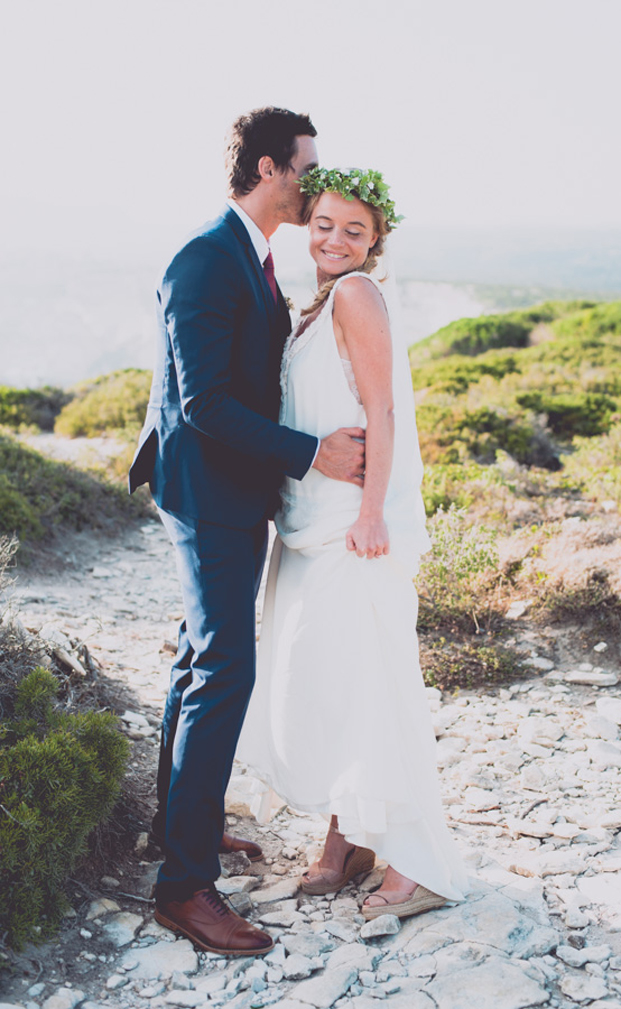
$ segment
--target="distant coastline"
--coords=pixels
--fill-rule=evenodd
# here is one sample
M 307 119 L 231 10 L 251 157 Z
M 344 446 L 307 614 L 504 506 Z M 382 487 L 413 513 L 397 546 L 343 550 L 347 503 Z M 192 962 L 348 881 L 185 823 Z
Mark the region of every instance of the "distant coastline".
M 150 368 L 153 360 L 154 291 L 162 264 L 154 250 L 122 252 L 115 259 L 108 250 L 90 250 L 68 255 L 38 251 L 0 254 L 0 342 L 5 350 L 0 357 L 0 384 L 29 388 L 45 384 L 65 386 L 125 367 Z M 590 297 L 609 300 L 621 294 L 621 231 L 500 230 L 494 231 L 419 229 L 405 225 L 394 236 L 392 254 L 401 297 L 403 322 L 409 345 L 415 343 L 456 319 L 531 305 L 550 298 Z M 273 242 L 281 287 L 299 309 L 308 303 L 313 284 L 304 241 L 298 229 L 282 227 Z

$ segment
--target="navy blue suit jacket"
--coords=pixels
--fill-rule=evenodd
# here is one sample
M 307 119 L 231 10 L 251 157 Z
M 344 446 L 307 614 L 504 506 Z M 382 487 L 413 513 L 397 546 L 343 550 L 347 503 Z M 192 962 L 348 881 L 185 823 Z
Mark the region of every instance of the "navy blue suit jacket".
M 157 291 L 158 349 L 147 415 L 129 477 L 130 491 L 148 481 L 156 503 L 163 509 L 233 528 L 250 528 L 268 513 L 284 474 L 300 480 L 311 465 L 318 444 L 315 438 L 278 424 L 280 397 L 279 373 L 283 344 L 290 330 L 289 314 L 280 291 L 276 305 L 245 226 L 235 211 L 228 207 L 221 217 L 207 225 L 181 248 L 167 269 Z

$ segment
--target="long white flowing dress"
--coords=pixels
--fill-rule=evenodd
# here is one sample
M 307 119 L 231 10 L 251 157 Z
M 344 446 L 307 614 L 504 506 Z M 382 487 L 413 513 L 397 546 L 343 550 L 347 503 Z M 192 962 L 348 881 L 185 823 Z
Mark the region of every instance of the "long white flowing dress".
M 328 479 L 312 467 L 301 482 L 287 478 L 276 523 L 278 533 L 269 568 L 258 657 L 257 678 L 237 754 L 294 809 L 338 816 L 339 828 L 350 842 L 370 848 L 399 872 L 449 899 L 461 899 L 466 889 L 466 874 L 443 817 L 436 763 L 435 741 L 419 661 L 416 629 L 417 596 L 412 579 L 429 544 L 420 489 L 422 470 L 415 424 L 412 388 L 405 346 L 393 346 L 393 395 L 395 403 L 395 443 L 393 467 L 384 510 L 390 537 L 390 554 L 369 561 L 346 549 L 345 535 L 360 513 L 362 490 L 352 484 Z M 333 303 L 337 287 L 354 275 L 380 285 L 366 274 L 349 274 L 338 280 L 317 318 L 300 334 L 292 332 L 283 355 L 281 423 L 321 438 L 341 427 L 366 427 L 366 415 L 357 393 L 350 364 L 340 359 L 333 326 Z

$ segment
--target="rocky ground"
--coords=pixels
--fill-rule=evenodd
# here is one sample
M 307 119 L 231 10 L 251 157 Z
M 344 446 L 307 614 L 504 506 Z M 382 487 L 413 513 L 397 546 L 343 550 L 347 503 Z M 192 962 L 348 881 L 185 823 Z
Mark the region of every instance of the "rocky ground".
M 463 691 L 451 696 L 428 690 L 438 740 L 438 755 L 448 819 L 469 868 L 473 887 L 468 901 L 401 922 L 389 914 L 365 925 L 358 909 L 363 897 L 382 878 L 380 866 L 358 890 L 352 885 L 334 897 L 308 898 L 297 889 L 297 877 L 318 851 L 325 828 L 322 821 L 275 805 L 270 822 L 258 826 L 250 812 L 267 814 L 271 798 L 242 766 L 236 767 L 228 802 L 231 830 L 261 841 L 266 859 L 252 865 L 243 857 L 229 858 L 221 888 L 240 912 L 265 926 L 278 940 L 273 951 L 261 959 L 230 959 L 198 952 L 154 923 L 150 894 L 158 862 L 143 833 L 153 788 L 158 723 L 181 606 L 169 548 L 158 522 L 146 521 L 142 528 L 99 542 L 89 532 L 69 540 L 61 563 L 20 572 L 13 594 L 23 624 L 54 638 L 68 650 L 81 640 L 116 684 L 125 730 L 134 743 L 129 777 L 137 808 L 134 852 L 104 867 L 96 882 L 78 879 L 71 884 L 73 907 L 57 942 L 30 948 L 14 960 L 12 975 L 2 978 L 4 1004 L 32 1009 L 206 1007 L 223 1005 L 236 1009 L 277 1005 L 284 1009 L 375 1009 L 378 1000 L 388 1000 L 392 1009 L 508 1009 L 542 1005 L 601 1009 L 621 1006 L 621 678 L 605 639 L 586 655 L 570 631 L 532 629 L 518 615 L 515 636 L 539 676 L 485 695 Z

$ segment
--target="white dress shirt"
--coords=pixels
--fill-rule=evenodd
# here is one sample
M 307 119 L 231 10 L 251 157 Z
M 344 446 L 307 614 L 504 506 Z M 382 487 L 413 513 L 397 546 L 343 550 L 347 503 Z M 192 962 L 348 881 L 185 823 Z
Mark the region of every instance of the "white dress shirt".
M 236 201 L 232 199 L 227 199 L 227 204 L 231 209 L 235 211 L 246 228 L 260 263 L 263 265 L 270 250 L 269 242 L 258 226 L 252 219 Z M 321 443 L 318 438 L 317 447 L 311 465 L 313 465 L 317 457 Z
M 239 204 L 234 199 L 227 199 L 227 205 L 236 212 L 239 217 L 246 228 L 260 263 L 263 265 L 270 250 L 268 239 L 264 235 L 258 226 Z

